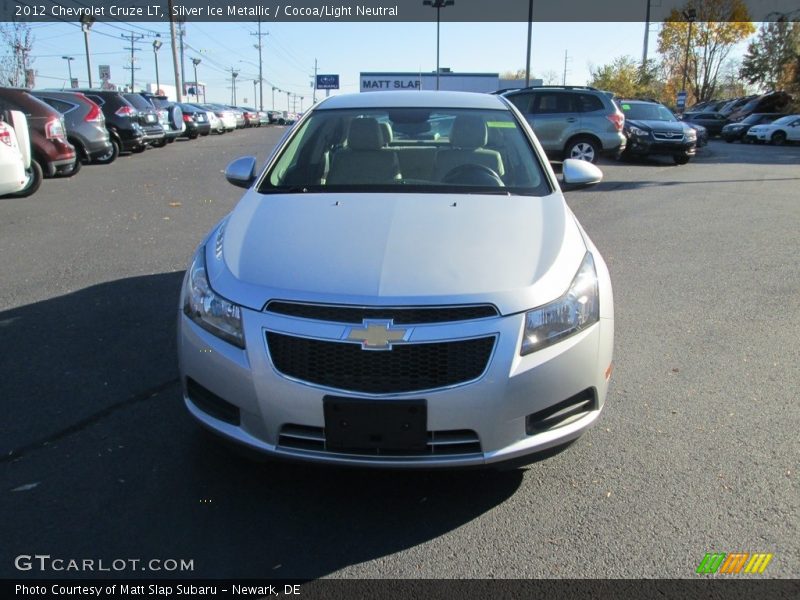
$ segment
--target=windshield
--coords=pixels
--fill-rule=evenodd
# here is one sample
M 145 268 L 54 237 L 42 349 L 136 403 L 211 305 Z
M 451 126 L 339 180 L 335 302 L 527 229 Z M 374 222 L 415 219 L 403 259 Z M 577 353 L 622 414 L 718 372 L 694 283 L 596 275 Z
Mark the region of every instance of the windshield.
M 406 108 L 371 108 L 367 109 L 316 110 L 301 124 L 266 175 L 259 189 L 262 193 L 310 192 L 314 191 L 474 193 L 545 195 L 552 191 L 531 145 L 511 113 L 505 110 Z
M 145 98 L 138 94 L 130 93 L 132 94 L 123 94 L 126 100 L 128 100 L 137 110 L 142 111 L 153 111 L 153 106 Z
M 674 115 L 666 107 L 655 104 L 634 104 L 622 102 L 621 106 L 626 119 L 637 120 L 660 121 L 677 121 Z

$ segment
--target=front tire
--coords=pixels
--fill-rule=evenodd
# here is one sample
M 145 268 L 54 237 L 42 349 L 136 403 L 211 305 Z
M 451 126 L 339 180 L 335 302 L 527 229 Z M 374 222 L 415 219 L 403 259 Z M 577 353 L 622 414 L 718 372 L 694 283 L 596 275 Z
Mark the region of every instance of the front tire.
M 599 146 L 597 142 L 591 138 L 587 137 L 578 137 L 570 141 L 565 148 L 564 158 L 570 158 L 582 160 L 592 163 L 596 162 L 599 156 Z
M 690 160 L 691 156 L 681 155 L 675 155 L 674 154 L 673 159 L 676 165 L 683 165 L 687 164 Z
M 787 137 L 785 132 L 781 131 L 777 131 L 771 135 L 771 144 L 781 146 L 786 142 Z

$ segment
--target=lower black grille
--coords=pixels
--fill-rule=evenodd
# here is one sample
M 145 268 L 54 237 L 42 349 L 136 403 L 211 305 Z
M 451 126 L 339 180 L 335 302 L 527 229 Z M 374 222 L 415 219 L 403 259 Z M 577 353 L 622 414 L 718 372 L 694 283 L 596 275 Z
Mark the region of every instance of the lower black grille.
M 333 389 L 376 394 L 413 392 L 451 386 L 476 379 L 485 371 L 495 343 L 495 336 L 456 341 L 429 343 L 397 344 L 389 351 L 363 351 L 360 344 L 317 340 L 267 332 L 268 348 L 275 368 L 284 375 L 306 382 Z
M 211 416 L 220 420 L 236 425 L 240 425 L 240 413 L 239 408 L 216 395 L 190 378 L 187 378 L 186 386 L 187 390 L 187 395 L 194 405 Z
M 592 387 L 587 389 L 571 397 L 552 406 L 526 417 L 526 435 L 532 435 L 564 426 L 587 415 L 591 411 L 596 409 L 596 394 Z
M 442 306 L 430 307 L 364 307 L 337 305 L 306 304 L 281 301 L 270 301 L 265 309 L 269 312 L 303 318 L 352 324 L 356 323 L 360 324 L 365 319 L 391 319 L 396 324 L 421 324 L 463 321 L 498 316 L 497 309 L 491 305 Z
M 360 456 L 446 456 L 480 454 L 482 450 L 479 438 L 473 430 L 454 430 L 452 431 L 429 431 L 427 444 L 425 450 L 349 450 L 345 452 L 337 451 L 336 454 L 348 454 Z M 289 424 L 282 426 L 278 443 L 282 448 L 319 452 L 327 452 L 325 432 L 324 428 L 299 425 Z

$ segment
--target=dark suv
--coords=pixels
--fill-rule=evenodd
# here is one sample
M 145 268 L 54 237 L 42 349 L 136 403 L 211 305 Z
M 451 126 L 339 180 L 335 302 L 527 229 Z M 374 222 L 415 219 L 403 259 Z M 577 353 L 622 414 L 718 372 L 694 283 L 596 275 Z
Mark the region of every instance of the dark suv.
M 137 93 L 124 93 L 123 96 L 136 110 L 136 115 L 140 125 L 144 131 L 144 143 L 157 147 L 162 147 L 167 143 L 165 130 L 159 122 L 159 114 L 155 107 L 147 100 Z
M 57 111 L 25 90 L 18 88 L 0 88 L 0 111 L 17 110 L 25 114 L 28 122 L 33 160 L 41 169 L 45 176 L 63 175 L 70 176 L 78 172 L 80 166 L 75 149 L 67 140 L 66 129 L 62 115 Z
M 116 157 L 105 122 L 105 118 L 99 106 L 80 92 L 58 91 L 41 91 L 35 90 L 30 92 L 34 96 L 45 102 L 63 115 L 67 131 L 67 139 L 76 149 L 80 160 L 105 164 L 112 162 Z
M 91 89 L 81 89 L 80 91 L 101 108 L 105 117 L 106 127 L 109 132 L 116 154 L 123 152 L 139 152 L 146 149 L 145 132 L 139 123 L 137 111 L 119 92 L 114 91 Z
M 667 107 L 655 101 L 618 99 L 617 101 L 625 116 L 624 130 L 628 139 L 623 158 L 635 156 L 666 155 L 672 156 L 675 164 L 686 164 L 696 153 L 697 134 L 693 128 L 677 119 Z
M 185 128 L 182 111 L 181 107 L 176 103 L 169 100 L 166 96 L 153 94 L 148 92 L 140 92 L 139 94 L 152 105 L 157 112 L 160 124 L 165 132 L 165 141 L 161 144 L 156 144 L 157 146 L 172 142 L 183 134 Z
M 618 156 L 625 146 L 626 139 L 623 133 L 624 117 L 612 100 L 612 94 L 590 87 L 568 86 L 537 86 L 507 92 L 502 94 L 516 106 L 530 124 L 544 150 L 551 159 L 576 158 L 595 163 L 600 155 Z

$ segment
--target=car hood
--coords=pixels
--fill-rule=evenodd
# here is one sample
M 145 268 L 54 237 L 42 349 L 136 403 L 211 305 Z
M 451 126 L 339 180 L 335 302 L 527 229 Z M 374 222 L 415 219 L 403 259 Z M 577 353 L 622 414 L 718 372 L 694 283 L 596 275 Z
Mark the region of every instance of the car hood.
M 416 194 L 308 194 L 262 195 L 250 189 L 224 224 L 220 243 L 218 232 L 212 232 L 205 249 L 210 283 L 218 293 L 242 305 L 259 310 L 271 299 L 354 304 L 430 304 L 493 303 L 504 314 L 522 311 L 552 301 L 566 291 L 587 249 L 572 213 L 559 193 L 543 197 L 490 195 Z
M 689 127 L 687 123 L 656 120 L 642 120 L 636 119 L 630 120 L 626 119 L 626 123 L 646 130 L 665 131 L 683 133 L 685 127 Z

